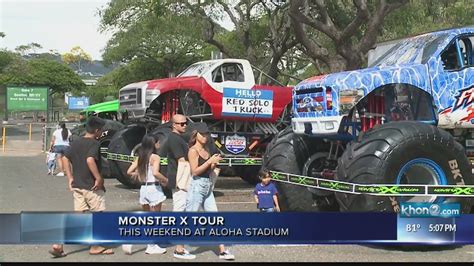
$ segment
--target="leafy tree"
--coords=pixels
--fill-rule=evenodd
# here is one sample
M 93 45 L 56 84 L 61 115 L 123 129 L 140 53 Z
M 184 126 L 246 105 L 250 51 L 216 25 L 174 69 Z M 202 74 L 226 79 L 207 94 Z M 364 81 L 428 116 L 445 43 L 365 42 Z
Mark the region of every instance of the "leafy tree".
M 203 56 L 201 52 L 205 49 L 205 43 L 198 38 L 200 34 L 195 30 L 199 26 L 193 17 L 178 13 L 162 12 L 160 2 L 156 1 L 128 1 L 118 0 L 109 2 L 107 7 L 101 11 L 101 29 L 105 31 L 109 30 L 114 32 L 105 49 L 103 56 L 105 63 L 119 62 L 135 64 L 141 62 L 155 70 L 153 77 L 165 77 L 175 75 L 193 62 L 201 60 Z M 133 70 L 135 66 L 127 70 Z
M 4 70 L 4 69 L 14 61 L 17 56 L 17 55 L 13 53 L 6 50 L 0 50 L 0 75 Z
M 129 1 L 118 0 L 110 2 L 108 6 L 100 12 L 102 20 L 101 24 L 102 30 L 109 30 L 114 31 L 114 35 L 108 44 L 103 57 L 108 62 L 128 62 L 136 58 L 156 59 L 156 63 L 163 65 L 165 73 L 156 73 L 162 77 L 177 73 L 190 64 L 210 57 L 211 51 L 219 50 L 227 57 L 240 58 L 244 57 L 253 64 L 267 71 L 273 77 L 277 77 L 279 66 L 283 64 L 282 59 L 285 53 L 296 45 L 296 40 L 292 37 L 289 17 L 287 15 L 289 4 L 277 4 L 273 1 L 242 1 L 234 5 L 229 5 L 224 1 L 166 1 L 151 0 L 145 1 Z M 229 18 L 235 29 L 227 32 L 220 24 L 224 17 Z
M 251 63 L 268 72 L 271 77 L 277 78 L 279 72 L 279 68 L 284 63 L 283 56 L 298 43 L 293 34 L 291 28 L 290 20 L 288 16 L 289 4 L 282 1 L 275 1 L 253 0 L 235 2 L 231 4 L 227 1 L 220 0 L 212 1 L 200 1 L 194 2 L 182 0 L 177 2 L 181 3 L 186 9 L 189 14 L 198 14 L 202 21 L 204 28 L 202 32 L 202 38 L 208 43 L 216 47 L 228 57 L 237 58 L 247 58 Z M 233 23 L 234 31 L 227 33 L 221 29 L 220 24 L 223 18 L 227 18 Z M 231 39 L 231 41 L 226 40 L 226 37 Z
M 210 57 L 211 51 L 219 50 L 227 57 L 248 59 L 251 63 L 283 82 L 295 83 L 293 76 L 304 78 L 324 72 L 328 72 L 359 68 L 365 66 L 367 53 L 378 42 L 444 28 L 474 24 L 472 13 L 474 2 L 469 0 L 429 0 L 425 1 L 407 0 L 296 0 L 292 1 L 256 0 L 227 1 L 223 0 L 146 0 L 140 1 L 112 0 L 101 12 L 101 30 L 112 31 L 114 35 L 108 44 L 103 57 L 108 62 L 120 62 L 128 64 L 116 72 L 114 84 L 130 83 L 140 78 L 153 78 L 174 75 L 191 63 Z M 228 30 L 222 27 L 224 20 L 231 22 L 232 29 Z
M 405 37 L 425 32 L 433 31 L 445 28 L 459 27 L 474 24 L 474 17 L 471 10 L 474 10 L 474 2 L 469 0 L 458 0 L 454 1 L 450 0 L 436 1 L 430 0 L 428 1 L 413 1 L 392 13 L 386 18 L 380 39 L 381 41 Z
M 15 48 L 15 51 L 24 56 L 30 53 L 36 53 L 38 49 L 41 49 L 42 47 L 40 44 L 32 42 L 32 43 L 25 45 L 20 45 Z
M 347 1 L 338 1 L 318 0 L 314 1 L 300 0 L 290 1 L 290 14 L 292 23 L 296 38 L 302 45 L 304 53 L 314 60 L 323 63 L 329 71 L 339 71 L 347 69 L 355 69 L 364 65 L 367 52 L 373 47 L 377 40 L 378 34 L 381 31 L 385 17 L 397 9 L 408 3 L 408 0 L 379 1 L 355 0 L 351 3 Z
M 70 51 L 70 52 L 62 54 L 62 59 L 66 64 L 74 66 L 78 71 L 80 74 L 82 71 L 82 65 L 86 62 L 90 62 L 92 61 L 92 57 L 79 46 L 74 46 Z
M 0 84 L 24 86 L 34 85 L 38 85 L 50 87 L 53 93 L 61 93 L 73 90 L 80 90 L 85 88 L 85 85 L 82 81 L 70 68 L 65 65 L 55 61 L 43 59 L 36 59 L 26 60 L 20 57 L 16 57 L 12 61 L 4 70 L 0 75 Z

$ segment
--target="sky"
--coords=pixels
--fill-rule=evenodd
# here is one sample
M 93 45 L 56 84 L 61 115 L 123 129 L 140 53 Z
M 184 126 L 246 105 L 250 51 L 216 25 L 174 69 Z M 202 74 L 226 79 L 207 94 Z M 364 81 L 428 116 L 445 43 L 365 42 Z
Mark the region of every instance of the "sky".
M 36 52 L 47 52 L 50 50 L 55 50 L 61 54 L 69 51 L 73 46 L 79 46 L 84 50 L 91 55 L 94 60 L 102 60 L 101 55 L 107 41 L 111 37 L 111 33 L 99 33 L 99 26 L 100 18 L 97 14 L 98 10 L 106 6 L 109 0 L 0 0 L 0 31 L 6 34 L 6 38 L 0 38 L 0 49 L 14 50 L 18 45 L 25 45 L 33 42 L 39 44 L 44 48 Z

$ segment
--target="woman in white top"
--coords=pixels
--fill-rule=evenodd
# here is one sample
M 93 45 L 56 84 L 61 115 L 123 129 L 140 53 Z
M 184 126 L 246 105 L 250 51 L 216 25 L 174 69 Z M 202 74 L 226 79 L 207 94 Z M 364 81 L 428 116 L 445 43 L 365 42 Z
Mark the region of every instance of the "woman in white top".
M 56 175 L 59 176 L 64 176 L 64 171 L 62 161 L 62 157 L 67 149 L 69 148 L 69 140 L 72 134 L 70 130 L 67 129 L 65 123 L 61 123 L 59 128 L 53 132 L 53 134 L 51 142 L 51 148 L 53 152 L 57 154 L 57 159 L 58 165 L 60 172 Z
M 141 204 L 144 211 L 161 211 L 162 202 L 166 201 L 166 197 L 161 186 L 166 186 L 168 181 L 166 177 L 160 173 L 160 157 L 156 154 L 153 153 L 158 150 L 160 146 L 159 138 L 149 135 L 145 135 L 141 142 L 141 146 L 138 151 L 138 157 L 132 164 L 127 171 L 127 174 L 138 178 L 141 184 L 139 203 Z M 162 254 L 166 252 L 166 248 L 162 248 L 155 244 L 147 245 L 146 254 Z M 121 245 L 124 252 L 128 254 L 132 254 L 132 245 Z

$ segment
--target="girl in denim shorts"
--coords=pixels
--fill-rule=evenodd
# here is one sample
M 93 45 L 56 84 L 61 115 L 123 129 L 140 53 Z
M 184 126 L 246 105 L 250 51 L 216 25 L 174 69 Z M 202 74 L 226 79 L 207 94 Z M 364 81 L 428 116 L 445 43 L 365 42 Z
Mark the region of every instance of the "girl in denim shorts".
M 138 157 L 132 164 L 127 171 L 127 174 L 137 177 L 141 183 L 139 203 L 141 204 L 144 211 L 161 211 L 162 202 L 166 201 L 166 197 L 161 186 L 166 186 L 168 179 L 160 173 L 160 157 L 156 154 L 152 153 L 159 149 L 160 145 L 159 138 L 155 136 L 145 135 L 141 142 L 141 146 L 138 151 Z M 148 244 L 145 253 L 148 254 L 162 254 L 166 252 L 166 249 L 154 244 Z M 128 254 L 132 254 L 132 245 L 121 245 L 124 252 Z

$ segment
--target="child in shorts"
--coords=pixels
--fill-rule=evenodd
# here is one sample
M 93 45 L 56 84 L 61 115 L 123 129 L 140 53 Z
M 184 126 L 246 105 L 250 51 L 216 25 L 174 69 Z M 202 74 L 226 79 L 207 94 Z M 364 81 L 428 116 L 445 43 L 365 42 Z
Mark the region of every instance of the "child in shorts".
M 50 175 L 52 175 L 55 169 L 56 163 L 56 153 L 52 152 L 52 150 L 51 150 L 47 152 L 46 161 L 48 170 L 47 174 Z
M 271 176 L 269 171 L 264 170 L 259 173 L 259 177 L 261 181 L 260 183 L 256 185 L 254 192 L 254 197 L 257 204 L 257 208 L 262 212 L 269 212 L 280 211 L 278 200 L 278 195 L 277 197 L 278 192 L 276 187 L 271 181 Z

